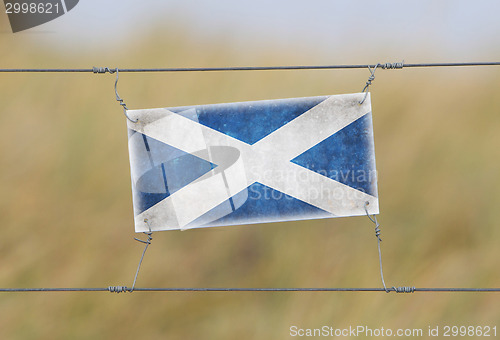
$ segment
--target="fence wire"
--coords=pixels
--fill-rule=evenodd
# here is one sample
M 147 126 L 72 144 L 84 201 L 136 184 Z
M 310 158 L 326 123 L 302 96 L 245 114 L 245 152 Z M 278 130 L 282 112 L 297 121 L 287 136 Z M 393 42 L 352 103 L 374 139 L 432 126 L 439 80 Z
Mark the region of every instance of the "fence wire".
M 0 72 L 21 73 L 113 73 L 117 70 L 120 72 L 197 72 L 232 71 L 257 71 L 280 70 L 306 70 L 351 69 L 362 69 L 378 67 L 384 69 L 420 68 L 429 67 L 456 67 L 479 66 L 500 66 L 500 62 L 455 62 L 433 63 L 411 63 L 397 62 L 394 63 L 358 64 L 330 65 L 307 65 L 285 66 L 246 66 L 224 67 L 190 67 L 168 68 L 114 68 L 104 67 L 82 68 L 22 68 L 0 69 Z
M 428 288 L 406 287 L 398 287 L 397 290 L 391 289 L 387 291 L 383 288 L 177 288 L 173 287 L 163 288 L 145 288 L 135 287 L 132 292 L 381 292 L 388 293 L 392 292 L 399 293 L 429 293 L 433 292 L 437 293 L 441 292 L 460 293 L 495 292 L 500 292 L 500 288 Z M 111 286 L 106 288 L 0 288 L 0 292 L 65 292 L 112 292 L 116 293 L 129 292 L 133 290 L 123 286 Z

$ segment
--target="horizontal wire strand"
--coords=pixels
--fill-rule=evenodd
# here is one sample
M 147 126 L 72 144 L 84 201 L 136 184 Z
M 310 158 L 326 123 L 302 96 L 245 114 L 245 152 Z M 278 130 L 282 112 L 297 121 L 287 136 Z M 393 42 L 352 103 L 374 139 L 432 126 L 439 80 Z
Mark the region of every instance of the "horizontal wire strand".
M 61 68 L 28 68 L 24 69 L 18 68 L 9 69 L 5 68 L 0 70 L 0 72 L 21 73 L 27 73 L 31 72 L 36 73 L 52 72 L 65 73 L 105 73 L 111 70 L 117 70 L 120 72 L 192 72 L 218 71 L 255 71 L 278 70 L 308 70 L 331 69 L 358 69 L 373 68 L 377 65 L 384 69 L 418 68 L 423 67 L 450 67 L 473 66 L 500 66 L 500 62 L 448 62 L 444 63 L 389 63 L 365 64 L 343 65 L 309 65 L 287 66 L 248 66 L 226 67 L 192 67 L 170 68 L 85 68 L 81 69 Z M 397 65 L 401 67 L 391 67 L 388 65 Z
M 132 289 L 135 293 L 139 291 L 146 292 L 382 292 L 386 293 L 385 288 L 173 288 L 136 288 Z M 117 286 L 121 289 L 114 289 L 118 287 L 111 286 L 106 288 L 0 288 L 0 292 L 73 292 L 131 292 L 128 287 Z M 429 292 L 500 292 L 500 288 L 422 288 L 408 287 L 409 291 L 399 290 L 393 292 L 400 293 Z

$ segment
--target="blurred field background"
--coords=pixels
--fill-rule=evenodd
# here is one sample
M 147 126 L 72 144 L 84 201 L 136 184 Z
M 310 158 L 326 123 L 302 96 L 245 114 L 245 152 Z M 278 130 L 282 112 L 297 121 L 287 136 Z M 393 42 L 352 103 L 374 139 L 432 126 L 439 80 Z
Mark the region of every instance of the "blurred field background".
M 134 239 L 125 117 L 113 96 L 114 75 L 83 74 L 0 74 L 0 228 L 0 287 L 106 287 L 110 285 L 131 285 L 143 246 Z M 498 95 L 499 68 L 469 68 L 378 70 L 371 90 L 380 199 L 385 278 L 388 286 L 445 287 L 499 287 L 500 281 L 498 210 L 500 203 L 499 155 L 500 99 Z M 289 339 L 289 326 L 312 328 L 328 325 L 340 328 L 361 325 L 376 328 L 424 328 L 437 325 L 500 325 L 500 295 L 493 293 L 419 293 L 402 295 L 377 293 L 153 293 L 114 294 L 104 293 L 0 293 L 0 339 Z M 380 287 L 377 247 L 372 223 L 365 217 L 155 233 L 140 272 L 137 287 Z M 222 38 L 202 43 L 192 38 L 190 31 L 175 23 L 156 26 L 146 38 L 105 53 L 60 51 L 36 44 L 37 35 L 26 35 L 14 41 L 10 34 L 0 34 L 0 67 L 122 67 L 264 65 L 331 63 L 319 54 L 258 51 L 247 58 Z M 369 74 L 367 70 L 325 71 L 146 74 L 120 74 L 119 93 L 131 109 L 361 92 Z M 354 62 L 399 61 L 378 59 L 368 53 Z M 175 30 L 176 34 L 163 38 L 161 30 Z M 0 24 L 6 32 L 9 24 L 0 15 Z

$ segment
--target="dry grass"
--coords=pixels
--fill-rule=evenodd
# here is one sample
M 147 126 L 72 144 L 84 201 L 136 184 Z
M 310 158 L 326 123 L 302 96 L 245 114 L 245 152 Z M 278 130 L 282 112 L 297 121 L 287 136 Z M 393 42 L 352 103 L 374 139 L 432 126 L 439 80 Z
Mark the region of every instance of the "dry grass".
M 113 96 L 112 75 L 69 74 L 2 74 L 0 85 L 0 224 L 4 230 L 0 239 L 0 286 L 5 287 L 98 287 L 130 283 L 143 246 L 134 241 L 125 121 Z M 413 285 L 421 287 L 496 287 L 500 281 L 498 248 L 500 233 L 495 214 L 500 203 L 499 156 L 500 97 L 496 95 L 499 72 L 495 69 L 464 69 L 379 71 L 372 91 L 383 244 L 386 281 L 391 285 Z M 117 295 L 102 293 L 0 294 L 0 337 L 4 339 L 56 339 L 153 338 L 166 339 L 287 339 L 291 324 L 305 327 L 362 325 L 397 328 L 452 324 L 493 325 L 500 320 L 499 297 L 493 294 L 419 294 L 407 295 L 359 293 L 138 293 Z M 333 287 L 371 287 L 380 285 L 375 238 L 372 223 L 361 217 L 156 234 L 140 273 L 138 286 Z M 131 108 L 142 108 L 357 92 L 367 78 L 367 71 L 305 71 L 301 72 L 275 72 L 188 74 L 122 74 L 119 92 Z M 35 45 L 27 36 L 14 41 L 9 34 L 0 35 L 0 59 L 2 67 L 119 65 L 123 66 L 230 65 L 239 61 L 224 44 L 204 44 L 201 57 L 196 45 L 179 38 L 155 45 L 155 38 L 105 57 L 78 56 L 71 62 L 40 47 L 24 48 Z M 277 55 L 263 55 L 260 64 L 281 64 Z

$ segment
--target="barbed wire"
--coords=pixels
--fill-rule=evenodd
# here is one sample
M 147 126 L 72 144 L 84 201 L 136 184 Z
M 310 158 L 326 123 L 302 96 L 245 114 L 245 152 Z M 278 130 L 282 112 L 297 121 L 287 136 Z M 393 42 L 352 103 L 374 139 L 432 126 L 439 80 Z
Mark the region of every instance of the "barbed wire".
M 306 65 L 284 66 L 246 66 L 224 67 L 190 67 L 168 68 L 127 68 L 105 67 L 81 68 L 12 68 L 10 69 L 6 68 L 0 69 L 0 72 L 21 73 L 42 73 L 46 72 L 69 73 L 113 73 L 117 70 L 120 72 L 188 72 L 241 71 L 256 71 L 279 70 L 314 70 L 337 69 L 362 69 L 378 67 L 384 69 L 418 68 L 429 67 L 456 67 L 479 66 L 500 66 L 500 62 L 454 62 L 432 63 L 411 63 L 398 62 L 394 63 L 358 64 L 330 65 Z

